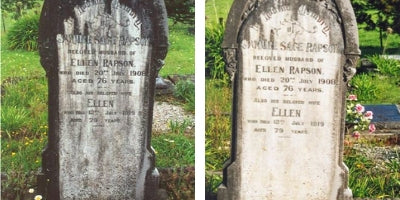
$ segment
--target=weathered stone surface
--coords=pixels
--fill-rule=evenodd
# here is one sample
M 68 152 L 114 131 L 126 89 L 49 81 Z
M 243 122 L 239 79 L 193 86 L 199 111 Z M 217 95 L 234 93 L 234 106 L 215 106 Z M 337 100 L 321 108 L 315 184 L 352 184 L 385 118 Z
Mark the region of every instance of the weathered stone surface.
M 343 148 L 345 96 L 347 82 L 355 73 L 354 67 L 359 55 L 357 29 L 354 14 L 349 1 L 315 1 L 311 0 L 295 1 L 278 1 L 236 0 L 233 4 L 227 22 L 223 45 L 227 67 L 234 80 L 234 97 L 232 143 L 231 159 L 224 171 L 224 181 L 218 192 L 218 199 L 223 199 L 304 200 L 351 199 L 352 195 L 347 182 L 347 169 L 342 160 Z
M 49 0 L 44 2 L 40 25 L 40 49 L 41 61 L 49 80 L 49 143 L 43 155 L 43 175 L 47 180 L 44 186 L 47 199 L 160 199 L 156 196 L 158 188 L 158 172 L 154 165 L 154 153 L 150 145 L 155 78 L 163 64 L 168 45 L 167 36 L 168 31 L 166 14 L 163 1 L 115 0 L 63 1 L 59 0 Z

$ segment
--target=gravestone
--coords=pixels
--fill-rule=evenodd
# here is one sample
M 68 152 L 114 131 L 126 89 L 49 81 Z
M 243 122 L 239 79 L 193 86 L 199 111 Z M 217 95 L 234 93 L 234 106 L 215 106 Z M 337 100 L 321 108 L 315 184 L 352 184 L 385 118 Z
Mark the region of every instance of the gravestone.
M 318 200 L 351 199 L 352 193 L 348 186 L 348 170 L 343 161 L 343 147 L 345 107 L 345 96 L 348 81 L 355 74 L 355 65 L 359 57 L 357 23 L 349 0 L 299 0 L 295 1 L 283 0 L 235 0 L 228 16 L 223 44 L 224 53 L 228 71 L 231 75 L 234 82 L 231 157 L 224 169 L 223 182 L 218 191 L 218 199 L 223 200 L 239 199 L 244 200 Z
M 54 200 L 61 199 L 147 199 L 160 199 L 158 185 L 159 177 L 155 164 L 154 152 L 150 144 L 155 84 L 155 79 L 166 55 L 168 44 L 168 31 L 165 7 L 162 0 L 149 1 L 145 0 L 88 0 L 82 1 L 46 0 L 41 14 L 39 38 L 41 62 L 47 74 L 49 86 L 49 129 L 48 144 L 43 154 L 42 174 L 39 178 L 41 192 L 48 199 Z

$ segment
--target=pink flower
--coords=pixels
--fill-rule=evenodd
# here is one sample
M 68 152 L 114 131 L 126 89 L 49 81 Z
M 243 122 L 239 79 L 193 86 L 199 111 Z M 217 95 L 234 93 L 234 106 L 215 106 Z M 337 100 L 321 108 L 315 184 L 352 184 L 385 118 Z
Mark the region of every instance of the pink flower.
M 376 129 L 375 125 L 371 123 L 369 126 L 369 132 L 372 133 L 376 131 Z
M 363 107 L 361 104 L 356 104 L 355 108 L 358 113 L 361 113 L 365 111 L 364 105 Z
M 348 96 L 348 100 L 356 101 L 357 100 L 357 96 L 352 94 Z
M 365 118 L 369 119 L 370 120 L 374 119 L 373 118 L 373 112 L 371 111 L 366 111 L 365 115 L 364 113 Z
M 361 134 L 357 131 L 354 131 L 352 135 L 354 138 L 359 139 Z

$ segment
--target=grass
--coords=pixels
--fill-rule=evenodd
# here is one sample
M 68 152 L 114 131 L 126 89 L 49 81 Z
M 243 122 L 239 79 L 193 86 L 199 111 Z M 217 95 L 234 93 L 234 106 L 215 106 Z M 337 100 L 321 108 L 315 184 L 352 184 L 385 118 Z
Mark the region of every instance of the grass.
M 3 81 L 9 79 L 15 78 L 16 77 L 20 78 L 25 77 L 45 77 L 45 72 L 40 63 L 40 58 L 38 52 L 31 52 L 20 50 L 16 50 L 12 51 L 8 49 L 6 38 L 3 32 L 2 37 L 1 44 L 1 67 L 2 65 L 1 72 L 1 80 Z
M 361 28 L 363 27 L 359 27 L 359 36 L 360 48 L 362 52 L 362 57 L 366 57 L 371 56 L 377 54 L 400 54 L 400 35 L 398 34 L 390 34 L 384 33 L 383 45 L 385 49 L 382 49 L 380 45 L 379 35 L 379 31 L 378 30 L 374 31 L 366 31 Z
M 152 145 L 155 150 L 156 154 L 156 166 L 161 168 L 165 168 L 187 166 L 194 166 L 194 156 L 195 158 L 194 149 L 194 135 L 188 135 L 172 133 L 165 134 L 156 135 L 152 139 Z
M 28 189 L 36 187 L 36 177 L 35 175 L 41 165 L 41 153 L 47 141 L 47 127 L 43 125 L 41 132 L 32 137 L 29 133 L 23 132 L 12 132 L 13 138 L 3 138 L 1 144 L 1 172 L 7 174 L 7 179 L 2 180 L 1 197 L 3 199 L 24 199 Z
M 391 149 L 391 142 L 389 142 L 390 138 L 382 140 L 377 140 L 366 137 L 356 141 L 347 139 L 345 143 L 345 150 L 344 154 L 345 162 L 349 168 L 350 175 L 349 178 L 349 183 L 355 197 L 366 198 L 366 197 L 379 199 L 386 198 L 396 198 L 400 197 L 400 156 L 399 148 L 395 149 Z M 386 149 L 383 151 L 392 155 L 390 155 L 383 159 L 370 152 L 375 149 Z
M 210 25 L 219 23 L 219 18 L 222 18 L 224 23 L 225 23 L 231 6 L 233 2 L 233 0 L 207 0 L 205 5 L 206 25 Z
M 190 130 L 193 125 L 193 120 L 187 118 L 180 122 L 176 120 L 174 121 L 170 121 L 168 125 L 169 125 L 170 131 L 171 133 L 179 135 L 183 135 L 185 132 L 186 134 L 188 127 Z
M 160 75 L 163 76 L 174 74 L 194 74 L 195 69 L 194 66 L 194 34 L 190 33 L 189 30 L 193 26 L 180 23 L 174 24 L 170 21 L 169 26 L 169 42 L 170 44 L 168 53 L 165 61 L 165 65 L 160 71 Z
M 231 92 L 229 87 L 225 84 L 221 84 L 221 80 L 212 80 L 206 80 L 206 120 L 205 124 L 206 128 L 206 142 L 205 146 L 206 150 L 206 170 L 221 171 L 224 163 L 229 157 L 230 147 L 230 139 L 231 129 L 230 125 L 231 99 Z
M 383 56 L 374 55 L 367 58 L 377 66 L 376 72 L 363 73 L 355 75 L 350 82 L 352 86 L 350 92 L 357 95 L 360 101 L 365 104 L 400 104 L 400 60 L 388 59 Z
M 2 131 L 10 137 L 10 132 L 18 132 L 25 131 L 35 134 L 39 131 L 41 127 L 47 125 L 47 80 L 43 77 L 38 78 L 34 77 L 32 78 L 26 78 L 19 80 L 10 81 L 2 84 L 3 95 L 1 104 L 2 108 L 1 117 Z
M 353 88 L 351 93 L 356 94 L 359 98 L 360 102 L 364 104 L 400 104 L 400 93 L 399 80 L 397 79 L 377 74 L 361 74 L 354 77 L 351 81 Z
M 216 193 L 218 185 L 222 182 L 222 177 L 221 173 L 225 162 L 229 159 L 230 155 L 231 129 L 231 118 L 230 118 L 232 99 L 231 90 L 229 85 L 225 81 L 216 79 L 206 80 L 206 116 L 205 123 L 206 131 L 205 140 L 206 138 L 205 151 L 206 189 L 206 195 L 208 195 Z

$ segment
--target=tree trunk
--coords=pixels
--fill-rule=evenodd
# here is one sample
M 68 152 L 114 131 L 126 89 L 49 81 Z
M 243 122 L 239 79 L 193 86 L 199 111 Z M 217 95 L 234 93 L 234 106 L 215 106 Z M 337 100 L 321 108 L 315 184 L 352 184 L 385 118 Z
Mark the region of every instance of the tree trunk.
M 384 53 L 383 50 L 384 52 L 383 41 L 383 34 L 382 29 L 383 28 L 379 27 L 379 31 L 380 37 L 379 35 L 380 39 L 380 43 L 382 55 Z
M 6 31 L 6 29 L 4 16 L 2 13 L 2 19 L 3 29 L 5 33 Z

